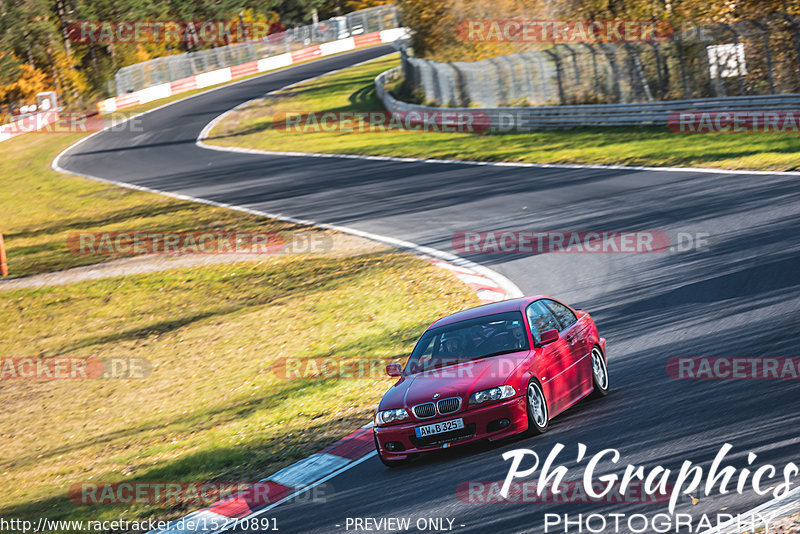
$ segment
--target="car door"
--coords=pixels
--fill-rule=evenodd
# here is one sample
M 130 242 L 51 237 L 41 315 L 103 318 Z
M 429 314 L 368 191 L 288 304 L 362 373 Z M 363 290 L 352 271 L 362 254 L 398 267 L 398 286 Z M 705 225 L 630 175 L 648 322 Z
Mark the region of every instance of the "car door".
M 551 417 L 560 412 L 571 400 L 574 387 L 566 371 L 571 363 L 571 352 L 568 344 L 565 339 L 560 336 L 557 340 L 537 349 L 539 355 L 535 362 L 535 372 L 541 383 L 548 405 Z M 539 346 L 542 332 L 560 328 L 560 323 L 541 299 L 530 304 L 526 309 L 526 314 L 534 343 Z
M 545 304 L 560 324 L 559 332 L 569 348 L 572 366 L 564 373 L 568 375 L 567 379 L 572 386 L 572 400 L 576 400 L 584 395 L 591 387 L 591 348 L 587 346 L 587 330 L 585 322 L 581 321 L 569 307 L 557 301 L 550 299 L 544 299 Z

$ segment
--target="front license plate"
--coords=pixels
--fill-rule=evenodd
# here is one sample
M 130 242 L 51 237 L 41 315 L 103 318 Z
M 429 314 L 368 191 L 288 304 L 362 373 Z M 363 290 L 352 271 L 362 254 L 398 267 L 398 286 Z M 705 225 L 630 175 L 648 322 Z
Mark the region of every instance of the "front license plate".
M 455 430 L 463 429 L 464 427 L 463 419 L 459 418 L 453 420 L 426 425 L 415 428 L 416 436 L 419 437 L 423 437 L 431 435 L 443 433 Z

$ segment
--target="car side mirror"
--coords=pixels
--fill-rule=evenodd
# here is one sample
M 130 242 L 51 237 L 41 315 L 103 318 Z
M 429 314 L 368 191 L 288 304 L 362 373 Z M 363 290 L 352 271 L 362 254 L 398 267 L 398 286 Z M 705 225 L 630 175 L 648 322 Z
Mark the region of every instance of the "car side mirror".
M 546 331 L 541 334 L 540 345 L 545 345 L 553 342 L 559 340 L 559 334 L 557 329 L 552 329 L 547 331 Z
M 388 376 L 394 377 L 398 377 L 402 375 L 402 368 L 400 364 L 395 363 L 386 365 L 386 372 Z

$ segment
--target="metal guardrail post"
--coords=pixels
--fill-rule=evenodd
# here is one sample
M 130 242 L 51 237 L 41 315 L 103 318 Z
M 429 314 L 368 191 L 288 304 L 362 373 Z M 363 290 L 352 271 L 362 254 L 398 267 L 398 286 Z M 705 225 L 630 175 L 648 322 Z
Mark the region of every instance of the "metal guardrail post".
M 496 58 L 495 65 L 500 76 L 502 90 L 505 98 L 499 100 L 509 105 L 519 99 L 521 83 L 518 82 L 513 63 L 507 54 Z M 505 71 L 507 77 L 502 75 Z
M 521 69 L 519 88 L 524 97 L 527 102 L 532 102 L 534 93 L 535 93 L 531 74 L 528 63 L 522 55 L 516 55 L 509 59 L 509 61 L 514 64 L 514 69 Z M 519 63 L 515 62 L 515 58 L 519 60 Z
M 587 43 L 581 43 L 582 46 L 588 50 L 591 55 L 592 65 L 593 79 L 595 87 L 600 87 L 601 83 L 599 75 L 596 52 L 593 46 Z
M 770 89 L 770 94 L 775 94 L 775 86 L 773 72 L 773 67 L 771 51 L 769 41 L 769 32 L 762 23 L 752 20 L 748 22 L 761 31 L 767 66 L 767 71 Z
M 497 105 L 496 98 L 496 93 L 494 89 L 497 80 L 492 78 L 491 72 L 487 72 L 486 66 L 488 62 L 470 63 L 470 72 L 474 87 L 476 88 L 475 93 L 476 98 L 474 102 L 489 107 Z M 490 91 L 490 84 L 486 81 L 490 81 L 492 85 L 492 89 Z M 480 65 L 482 71 L 478 72 Z
M 475 86 L 473 82 L 472 69 L 472 65 L 464 62 L 454 62 L 453 66 L 456 70 L 458 74 L 459 94 L 459 99 L 458 104 L 462 106 L 468 106 L 478 101 L 473 90 Z
M 443 63 L 442 65 L 443 71 L 439 73 L 440 77 L 440 83 L 444 82 L 440 90 L 441 90 L 447 106 L 459 105 L 460 99 L 457 88 L 458 82 L 458 72 L 452 63 Z
M 556 45 L 567 50 L 570 55 L 572 59 L 574 75 L 576 84 L 580 84 L 580 79 L 581 79 L 579 66 L 578 65 L 576 52 L 567 44 L 560 45 Z
M 686 99 L 690 98 L 690 93 L 688 81 L 688 77 L 686 67 L 685 52 L 682 38 L 676 35 L 676 38 L 674 39 L 675 47 L 679 64 L 683 93 L 683 97 Z
M 539 66 L 542 83 L 542 90 L 543 96 L 548 94 L 553 95 L 552 76 L 552 68 L 542 55 L 536 52 L 533 52 L 535 58 Z
M 454 105 L 459 106 L 465 106 L 469 105 L 469 99 L 465 91 L 467 85 L 465 77 L 465 74 L 460 67 L 460 62 L 453 62 L 449 64 L 453 70 L 454 76 L 454 85 L 453 89 Z
M 488 107 L 502 106 L 506 101 L 505 93 L 503 85 L 503 77 L 497 64 L 495 58 L 489 58 L 481 62 L 484 67 L 489 67 L 484 69 L 482 74 L 485 76 L 485 79 L 490 81 L 491 85 L 485 83 L 486 90 L 484 93 L 484 101 Z
M 664 68 L 661 55 L 657 45 L 653 42 L 646 42 L 646 44 L 650 46 L 656 59 L 656 71 L 658 83 L 658 95 L 659 99 L 663 99 L 666 94 L 667 90 L 664 73 L 662 69 Z
M 562 71 L 559 57 L 554 51 L 550 50 L 543 50 L 543 52 L 552 58 L 556 69 L 556 76 L 558 92 L 559 100 L 560 104 L 566 104 L 566 99 L 562 79 Z
M 436 62 L 426 62 L 430 70 L 432 78 L 431 79 L 431 87 L 433 91 L 433 96 L 432 100 L 439 105 L 448 105 L 448 103 L 445 96 L 447 92 L 444 86 L 446 83 L 441 71 L 444 68 L 442 63 Z
M 620 79 L 620 75 L 616 51 L 615 47 L 607 43 L 600 43 L 600 45 L 603 49 L 605 53 L 612 71 L 613 86 L 615 102 L 620 103 L 623 101 L 622 93 L 619 81 Z
M 652 93 L 646 78 L 644 72 L 637 50 L 630 42 L 623 42 L 623 46 L 628 50 L 629 58 L 631 81 L 632 87 L 638 87 L 637 93 L 642 93 L 647 101 L 650 102 L 653 100 Z
M 425 95 L 425 99 L 429 101 L 436 101 L 436 93 L 433 67 L 431 62 L 417 58 L 410 58 L 410 61 L 419 69 L 420 78 L 422 89 Z

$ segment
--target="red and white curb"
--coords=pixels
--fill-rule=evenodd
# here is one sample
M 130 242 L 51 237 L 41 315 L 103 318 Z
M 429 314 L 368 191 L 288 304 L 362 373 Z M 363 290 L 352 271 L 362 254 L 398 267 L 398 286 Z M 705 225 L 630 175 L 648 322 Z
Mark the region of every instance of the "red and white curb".
M 209 87 L 247 76 L 279 69 L 301 62 L 379 44 L 390 43 L 409 36 L 406 28 L 394 28 L 338 40 L 242 64 L 203 73 L 174 81 L 153 86 L 137 91 L 104 100 L 97 104 L 97 108 L 101 115 L 193 90 Z
M 496 280 L 496 277 L 491 278 L 466 267 L 459 266 L 445 261 L 433 258 L 423 258 L 438 267 L 448 270 L 469 287 L 477 294 L 482 303 L 490 303 L 509 299 L 517 296 L 521 296 L 521 292 L 518 291 L 511 294 Z
M 147 534 L 185 534 L 197 532 L 221 532 L 265 512 L 331 478 L 373 456 L 375 449 L 372 439 L 372 422 L 321 451 L 285 468 L 253 485 L 248 489 L 174 521 L 165 529 L 151 531 Z
M 165 529 L 151 531 L 147 534 L 185 534 L 201 532 L 221 532 L 245 521 L 253 518 L 353 467 L 375 455 L 372 433 L 372 424 L 370 423 L 325 449 L 279 471 L 254 485 L 248 489 L 174 521 Z

